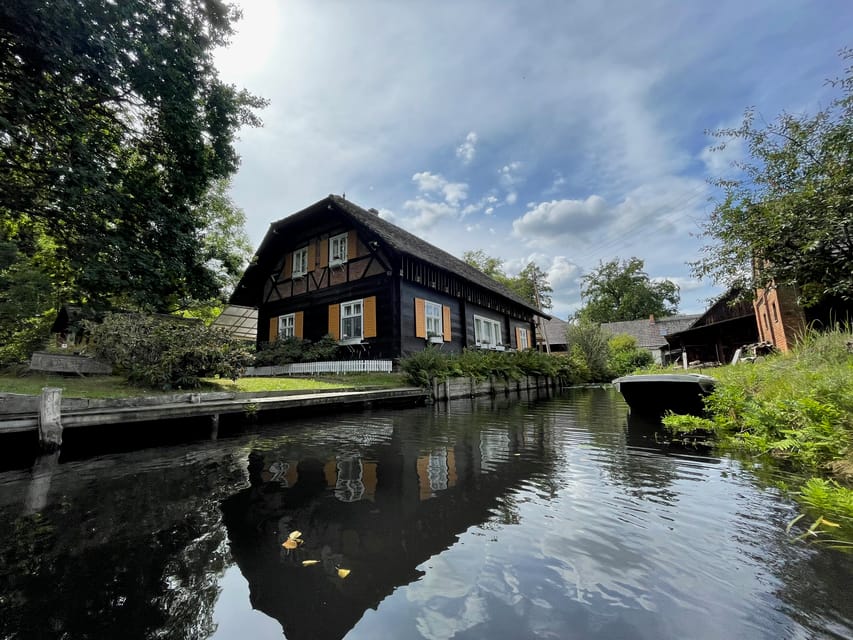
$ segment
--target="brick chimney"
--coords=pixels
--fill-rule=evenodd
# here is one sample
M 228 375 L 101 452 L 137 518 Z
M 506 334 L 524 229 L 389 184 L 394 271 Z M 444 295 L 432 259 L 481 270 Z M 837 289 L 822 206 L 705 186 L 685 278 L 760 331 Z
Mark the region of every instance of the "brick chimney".
M 655 325 L 655 318 L 653 314 L 650 314 L 649 319 L 649 325 Z

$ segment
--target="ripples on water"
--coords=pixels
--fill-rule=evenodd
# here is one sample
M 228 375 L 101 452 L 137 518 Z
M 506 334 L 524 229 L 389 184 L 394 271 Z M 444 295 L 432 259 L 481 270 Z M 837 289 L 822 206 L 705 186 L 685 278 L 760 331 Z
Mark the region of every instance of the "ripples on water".
M 460 401 L 425 408 L 300 419 L 299 423 L 268 426 L 213 442 L 199 442 L 45 466 L 41 472 L 9 471 L 0 476 L 0 638 L 245 638 L 380 638 L 853 638 L 850 555 L 788 542 L 784 529 L 795 508 L 735 461 L 659 445 L 656 426 L 627 420 L 625 406 L 611 389 L 570 390 L 558 397 Z M 280 546 L 294 528 L 302 532 L 305 545 L 288 552 Z M 337 575 L 340 568 L 352 571 L 344 580 Z

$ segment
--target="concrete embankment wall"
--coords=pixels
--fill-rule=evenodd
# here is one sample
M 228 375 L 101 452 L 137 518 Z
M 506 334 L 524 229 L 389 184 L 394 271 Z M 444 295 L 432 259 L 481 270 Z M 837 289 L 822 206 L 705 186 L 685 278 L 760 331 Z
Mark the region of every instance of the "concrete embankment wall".
M 559 385 L 558 379 L 546 376 L 525 376 L 516 380 L 493 376 L 485 380 L 464 377 L 450 378 L 443 381 L 433 380 L 431 392 L 433 400 L 444 400 L 489 395 L 507 395 L 511 393 L 531 390 L 546 389 L 555 390 Z

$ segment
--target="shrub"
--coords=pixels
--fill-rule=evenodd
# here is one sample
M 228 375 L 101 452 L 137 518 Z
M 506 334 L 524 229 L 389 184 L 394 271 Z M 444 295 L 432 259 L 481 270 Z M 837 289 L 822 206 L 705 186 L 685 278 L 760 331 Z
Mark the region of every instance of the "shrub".
M 108 314 L 100 324 L 90 323 L 88 327 L 91 335 L 92 348 L 96 356 L 110 363 L 132 383 L 162 389 L 183 388 L 198 388 L 202 377 L 211 376 L 234 379 L 240 376 L 251 361 L 252 356 L 246 343 L 235 339 L 220 329 L 208 327 L 200 322 L 186 322 L 141 314 Z
M 566 332 L 567 344 L 570 355 L 580 371 L 584 367 L 588 372 L 588 381 L 607 381 L 611 379 L 608 364 L 610 352 L 608 342 L 608 336 L 599 325 L 586 320 L 580 320 L 569 325 Z
M 255 363 L 260 366 L 275 366 L 298 362 L 309 362 L 335 360 L 339 352 L 339 346 L 337 342 L 332 336 L 327 334 L 316 342 L 294 337 L 285 337 L 270 343 L 264 343 L 255 356 Z
M 402 359 L 400 363 L 401 369 L 412 384 L 423 387 L 428 387 L 434 379 L 441 381 L 450 376 L 450 358 L 446 355 L 441 353 L 435 348 L 429 347 L 422 351 L 414 353 Z
M 638 369 L 650 366 L 654 360 L 649 350 L 638 348 L 635 337 L 628 335 L 622 334 L 614 336 L 608 341 L 609 351 L 608 367 L 610 376 L 617 377 L 629 374 Z

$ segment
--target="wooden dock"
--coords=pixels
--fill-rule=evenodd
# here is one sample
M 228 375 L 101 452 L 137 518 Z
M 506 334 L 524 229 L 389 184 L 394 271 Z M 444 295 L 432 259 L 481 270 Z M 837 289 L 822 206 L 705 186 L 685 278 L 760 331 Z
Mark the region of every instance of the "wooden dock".
M 65 398 L 53 410 L 62 429 L 114 424 L 122 424 L 191 417 L 218 416 L 228 414 L 244 413 L 248 415 L 266 411 L 281 410 L 350 408 L 375 404 L 424 404 L 429 394 L 421 388 L 406 387 L 401 388 L 353 391 L 312 392 L 212 393 L 193 393 L 108 400 Z M 47 388 L 42 396 L 24 396 L 0 393 L 0 435 L 13 433 L 38 432 L 45 415 L 45 403 L 49 396 Z

